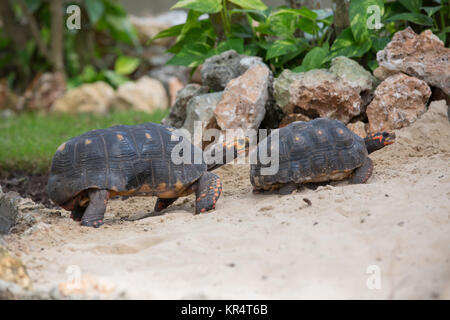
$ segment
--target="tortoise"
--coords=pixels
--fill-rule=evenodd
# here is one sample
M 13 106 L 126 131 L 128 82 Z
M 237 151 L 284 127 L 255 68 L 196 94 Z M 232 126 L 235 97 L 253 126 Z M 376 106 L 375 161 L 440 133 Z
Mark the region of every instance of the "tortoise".
M 222 184 L 219 177 L 208 170 L 219 166 L 215 164 L 207 165 L 202 157 L 200 163 L 195 162 L 176 164 L 170 159 L 173 148 L 184 138 L 175 134 L 174 128 L 154 123 L 144 123 L 132 126 L 121 125 L 103 129 L 93 130 L 71 139 L 61 145 L 53 156 L 48 183 L 48 194 L 52 201 L 67 210 L 71 211 L 71 218 L 85 226 L 100 227 L 104 222 L 104 216 L 108 199 L 117 196 L 132 196 L 136 195 L 157 196 L 154 212 L 159 212 L 166 208 L 179 198 L 195 192 L 196 198 L 195 214 L 213 210 L 222 191 Z M 195 152 L 203 152 L 191 144 L 191 160 Z M 146 217 L 151 214 L 147 214 L 138 218 Z M 231 146 L 224 144 L 223 148 Z
M 373 163 L 367 155 L 395 141 L 395 133 L 379 132 L 370 134 L 364 139 L 352 132 L 341 121 L 324 118 L 317 118 L 310 121 L 297 121 L 277 130 L 279 142 L 279 167 L 276 174 L 264 174 L 262 169 L 270 166 L 270 164 L 263 164 L 260 158 L 260 149 L 267 150 L 269 157 L 274 138 L 274 132 L 259 143 L 254 151 L 257 162 L 251 165 L 250 178 L 255 193 L 277 191 L 281 194 L 289 194 L 293 192 L 303 183 L 320 182 L 350 178 L 350 182 L 356 184 L 367 182 L 373 171 Z

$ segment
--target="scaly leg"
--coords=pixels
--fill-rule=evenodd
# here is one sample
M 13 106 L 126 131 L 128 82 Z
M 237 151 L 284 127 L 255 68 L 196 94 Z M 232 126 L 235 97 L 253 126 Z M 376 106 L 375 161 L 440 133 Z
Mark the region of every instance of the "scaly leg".
M 218 176 L 210 172 L 205 172 L 199 179 L 196 183 L 195 189 L 196 199 L 196 207 L 195 214 L 203 213 L 210 210 L 214 209 L 217 201 L 221 194 L 222 190 L 222 184 Z
M 103 224 L 104 215 L 106 210 L 106 205 L 108 200 L 109 194 L 107 190 L 94 189 L 89 191 L 89 197 L 90 199 L 89 204 L 82 218 L 81 225 L 86 226 L 98 228 Z
M 366 183 L 368 179 L 369 179 L 373 172 L 373 168 L 374 168 L 372 160 L 368 157 L 367 156 L 366 160 L 361 167 L 357 168 L 354 172 L 352 178 L 351 176 L 350 182 L 353 184 L 357 184 Z

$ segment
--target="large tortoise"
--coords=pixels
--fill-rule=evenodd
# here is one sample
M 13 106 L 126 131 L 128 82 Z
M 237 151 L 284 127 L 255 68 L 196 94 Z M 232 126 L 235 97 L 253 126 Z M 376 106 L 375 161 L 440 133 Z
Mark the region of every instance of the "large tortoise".
M 187 163 L 175 164 L 171 158 L 172 149 L 184 138 L 180 135 L 176 137 L 173 128 L 153 123 L 145 123 L 133 126 L 120 125 L 104 129 L 90 131 L 80 136 L 71 139 L 60 146 L 53 157 L 48 183 L 48 193 L 51 200 L 65 209 L 71 211 L 71 218 L 86 226 L 98 227 L 102 225 L 108 199 L 115 196 L 145 195 L 158 197 L 154 210 L 158 212 L 166 208 L 178 198 L 196 192 L 196 214 L 214 209 L 222 190 L 222 185 L 218 176 L 208 171 L 208 168 L 219 167 L 213 164 L 208 167 L 203 158 L 196 165 L 193 152 L 203 152 L 191 144 L 191 161 Z
M 266 191 L 278 190 L 280 194 L 289 194 L 296 190 L 301 183 L 320 182 L 335 180 L 340 180 L 350 177 L 350 183 L 365 183 L 371 175 L 373 170 L 373 164 L 368 154 L 394 142 L 395 138 L 395 133 L 380 132 L 368 135 L 364 140 L 351 131 L 340 121 L 323 118 L 319 118 L 306 122 L 300 121 L 294 122 L 278 130 L 279 168 L 276 174 L 265 174 L 261 169 L 270 167 L 270 163 L 262 164 L 259 156 L 262 149 L 271 156 L 271 149 L 275 145 L 273 141 L 275 136 L 274 132 L 258 144 L 255 157 L 258 163 L 251 165 L 250 179 L 256 193 Z

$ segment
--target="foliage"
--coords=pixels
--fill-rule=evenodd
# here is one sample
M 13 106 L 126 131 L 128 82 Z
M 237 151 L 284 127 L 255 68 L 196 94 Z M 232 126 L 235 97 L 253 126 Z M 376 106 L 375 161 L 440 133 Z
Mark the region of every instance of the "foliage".
M 446 36 L 450 29 L 445 23 L 449 17 L 449 5 L 443 3 L 430 7 L 422 7 L 422 0 L 401 0 L 385 3 L 381 0 L 351 0 L 349 10 L 350 26 L 336 37 L 332 25 L 333 17 L 322 10 L 310 10 L 306 8 L 294 9 L 283 6 L 275 9 L 267 7 L 261 0 L 181 0 L 172 7 L 190 9 L 186 23 L 172 27 L 159 33 L 154 39 L 166 37 L 176 37 L 176 43 L 168 50 L 175 55 L 168 63 L 170 64 L 197 67 L 207 58 L 233 48 L 237 53 L 260 56 L 277 72 L 289 68 L 299 72 L 327 66 L 334 57 L 341 55 L 357 59 L 364 65 L 372 70 L 377 67 L 376 52 L 384 48 L 396 31 L 403 29 L 409 25 L 419 32 L 428 27 L 445 42 Z M 204 13 L 211 17 L 220 16 L 220 23 L 224 29 L 225 37 L 221 40 L 211 19 L 205 18 Z M 244 23 L 232 24 L 233 15 L 246 15 Z M 376 6 L 380 15 L 380 21 L 375 21 L 372 6 Z M 382 24 L 376 27 L 377 22 Z
M 127 13 L 117 1 L 111 0 L 83 0 L 76 3 L 81 9 L 81 29 L 68 30 L 65 25 L 65 19 L 70 16 L 65 14 L 63 30 L 65 72 L 67 76 L 69 88 L 77 86 L 82 83 L 103 80 L 115 87 L 126 81 L 131 74 L 135 71 L 140 62 L 139 58 L 129 57 L 124 53 L 127 48 L 139 49 L 139 44 L 136 32 L 129 21 Z M 37 46 L 36 38 L 30 38 L 24 49 L 18 50 L 11 45 L 11 38 L 15 35 L 7 35 L 4 28 L 0 27 L 0 77 L 7 75 L 10 87 L 18 86 L 20 81 L 27 84 L 36 73 L 49 71 L 51 66 Z M 51 42 L 51 22 L 52 18 L 49 9 L 49 2 L 42 0 L 25 0 L 26 9 L 20 6 L 21 1 L 11 0 L 17 22 L 26 18 L 25 9 L 38 24 L 39 37 L 46 46 Z M 74 3 L 64 2 L 64 8 L 61 8 L 61 12 L 66 12 L 66 7 Z M 13 62 L 19 60 L 17 64 Z
M 29 113 L 24 113 L 11 117 L 5 122 L 0 117 L 0 172 L 11 170 L 21 170 L 39 172 L 47 172 L 50 164 L 51 159 L 57 147 L 63 142 L 73 137 L 93 129 L 104 128 L 119 124 L 130 125 L 146 122 L 155 122 L 159 123 L 162 119 L 167 114 L 167 110 L 158 110 L 151 114 L 133 111 L 119 112 L 113 112 L 105 116 L 97 116 L 90 114 L 83 114 L 75 116 L 68 114 L 54 114 L 44 115 Z

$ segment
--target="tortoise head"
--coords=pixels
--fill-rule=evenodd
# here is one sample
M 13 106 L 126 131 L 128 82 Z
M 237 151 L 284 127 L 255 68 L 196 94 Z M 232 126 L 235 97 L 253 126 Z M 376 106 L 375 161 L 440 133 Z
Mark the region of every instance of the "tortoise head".
M 394 143 L 396 137 L 394 132 L 391 133 L 387 132 L 377 132 L 375 133 L 369 134 L 364 140 L 369 154 L 370 153 L 371 153 L 382 148 L 387 145 Z

